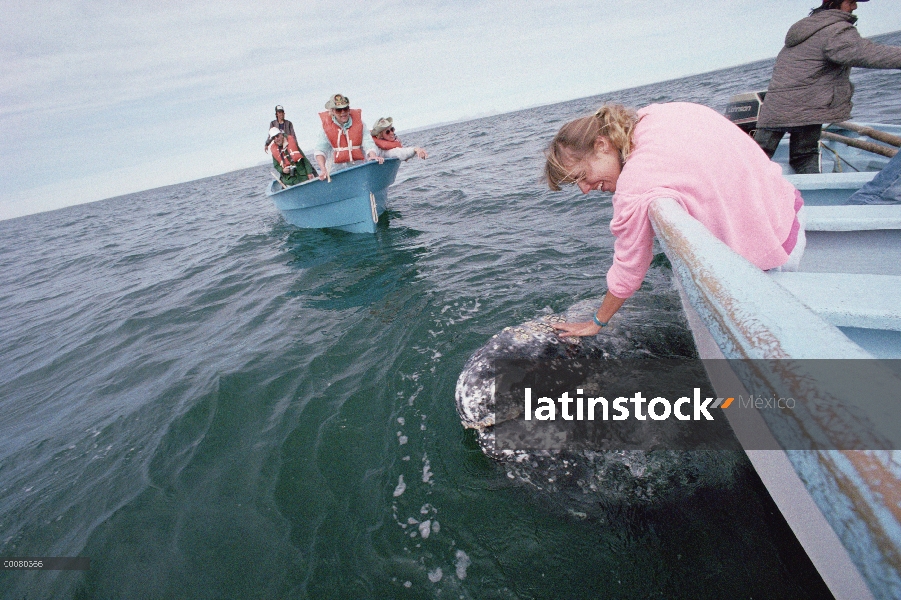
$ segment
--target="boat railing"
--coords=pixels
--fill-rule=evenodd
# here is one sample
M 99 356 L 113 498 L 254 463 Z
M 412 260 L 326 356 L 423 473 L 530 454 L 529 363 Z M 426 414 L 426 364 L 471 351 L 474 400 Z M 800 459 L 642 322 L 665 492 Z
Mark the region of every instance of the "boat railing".
M 817 316 L 791 294 L 770 280 L 768 276 L 715 237 L 699 222 L 687 213 L 675 199 L 664 198 L 655 201 L 649 211 L 652 224 L 680 282 L 691 303 L 708 328 L 727 359 L 795 359 L 872 358 L 869 354 L 852 342 L 837 329 Z M 810 343 L 812 337 L 823 343 L 816 345 Z
M 648 212 L 655 232 L 670 261 L 702 358 L 717 356 L 727 360 L 704 361 L 717 394 L 745 394 L 749 397 L 800 399 L 796 411 L 725 411 L 735 433 L 760 473 L 759 460 L 771 460 L 771 453 L 755 451 L 782 448 L 797 478 L 832 530 L 812 534 L 796 524 L 811 518 L 806 513 L 787 518 L 835 597 L 897 597 L 901 586 L 901 452 L 901 427 L 901 403 L 897 402 L 901 381 L 894 373 L 762 271 L 717 239 L 674 199 L 666 198 L 653 201 Z M 777 482 L 764 480 L 783 512 L 800 502 L 795 490 L 778 499 Z M 854 365 L 855 376 L 868 383 L 863 395 L 842 367 L 835 370 L 835 364 Z M 847 555 L 832 556 L 821 537 L 837 538 Z M 833 572 L 849 559 L 857 569 L 856 578 Z M 706 338 L 698 338 L 701 327 Z

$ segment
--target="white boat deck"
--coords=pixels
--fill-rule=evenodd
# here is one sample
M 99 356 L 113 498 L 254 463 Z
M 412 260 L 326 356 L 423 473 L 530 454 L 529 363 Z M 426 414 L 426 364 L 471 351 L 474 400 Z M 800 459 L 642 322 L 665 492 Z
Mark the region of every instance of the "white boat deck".
M 835 189 L 848 190 L 852 193 L 874 178 L 879 171 L 863 171 L 865 172 L 811 174 L 805 175 L 789 174 L 784 177 L 799 190 L 828 190 Z
M 868 328 L 901 331 L 901 277 L 868 274 L 836 273 L 775 272 L 767 275 L 774 281 L 789 292 L 826 321 L 838 327 Z
M 884 230 L 901 230 L 901 205 L 844 205 L 842 206 L 809 206 L 805 208 L 806 218 L 805 231 L 861 231 Z
M 806 216 L 807 247 L 798 273 L 770 273 L 770 277 L 828 322 L 838 327 L 852 341 L 879 359 L 901 359 L 901 239 L 901 205 L 847 206 L 810 206 L 805 208 Z
M 878 171 L 866 171 L 862 172 L 809 174 L 803 175 L 789 174 L 785 176 L 802 194 L 808 207 L 812 205 L 840 205 L 845 204 L 850 196 L 861 187 L 873 179 Z

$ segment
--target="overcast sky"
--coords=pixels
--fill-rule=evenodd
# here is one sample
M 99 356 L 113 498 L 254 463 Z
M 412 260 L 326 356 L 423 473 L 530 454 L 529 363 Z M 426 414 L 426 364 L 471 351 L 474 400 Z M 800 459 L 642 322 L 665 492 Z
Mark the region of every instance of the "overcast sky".
M 392 116 L 399 131 L 578 98 L 775 57 L 789 25 L 806 15 L 820 0 L 620 0 L 615 2 L 526 0 L 283 2 L 232 0 L 227 2 L 53 1 L 3 0 L 0 39 L 0 220 L 227 172 L 269 160 L 262 147 L 275 104 L 283 104 L 304 148 L 317 132 L 318 113 L 331 93 L 345 93 L 370 126 L 380 116 Z M 901 11 L 896 0 L 877 0 L 860 4 L 858 29 L 864 37 L 901 30 Z

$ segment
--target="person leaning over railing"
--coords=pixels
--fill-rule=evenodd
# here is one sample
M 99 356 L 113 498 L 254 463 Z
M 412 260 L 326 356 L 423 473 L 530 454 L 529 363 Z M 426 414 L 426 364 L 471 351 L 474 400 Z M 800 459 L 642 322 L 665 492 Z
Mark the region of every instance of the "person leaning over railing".
M 415 156 L 424 159 L 429 157 L 425 149 L 418 147 L 403 147 L 399 138 L 397 138 L 392 117 L 385 117 L 378 120 L 370 132 L 377 149 L 378 154 L 385 158 L 397 158 L 405 161 Z
M 575 184 L 586 194 L 594 190 L 612 193 L 613 217 L 609 227 L 615 238 L 613 263 L 607 273 L 607 294 L 590 322 L 553 324 L 561 336 L 597 335 L 623 303 L 639 289 L 653 258 L 653 230 L 648 214 L 651 203 L 658 198 L 672 198 L 727 246 L 761 269 L 796 270 L 806 242 L 799 212 L 803 205 L 800 193 L 782 175 L 781 166 L 769 160 L 754 141 L 730 121 L 708 107 L 689 103 L 652 104 L 636 112 L 618 104 L 604 105 L 592 115 L 569 122 L 560 129 L 546 151 L 545 175 L 551 190 L 559 190 L 561 184 Z
M 851 14 L 863 0 L 823 0 L 822 6 L 812 10 L 809 16 L 792 25 L 785 38 L 785 46 L 778 54 L 769 86 L 759 113 L 755 139 L 771 158 L 785 132 L 790 134 L 789 163 L 797 174 L 819 173 L 819 141 L 822 124 L 844 121 L 851 117 L 853 86 L 850 79 L 851 67 L 890 69 L 901 68 L 901 48 L 877 44 L 862 38 L 854 26 L 858 18 Z

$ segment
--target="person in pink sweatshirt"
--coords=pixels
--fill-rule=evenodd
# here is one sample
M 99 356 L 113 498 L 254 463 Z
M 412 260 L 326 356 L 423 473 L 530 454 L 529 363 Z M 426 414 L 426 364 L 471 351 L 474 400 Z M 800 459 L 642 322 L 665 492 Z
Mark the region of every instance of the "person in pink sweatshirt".
M 637 111 L 615 104 L 603 105 L 595 114 L 569 122 L 559 130 L 546 152 L 545 174 L 550 188 L 558 192 L 562 184 L 576 184 L 585 194 L 593 190 L 612 192 L 613 217 L 609 228 L 615 237 L 613 263 L 607 274 L 607 294 L 590 322 L 555 324 L 561 336 L 597 335 L 628 298 L 639 289 L 653 258 L 653 231 L 648 214 L 650 203 L 658 198 L 673 198 L 726 245 L 761 269 L 796 270 L 805 246 L 804 232 L 798 217 L 803 204 L 800 193 L 783 177 L 781 167 L 771 161 L 753 139 L 716 111 L 695 103 L 653 104 Z

